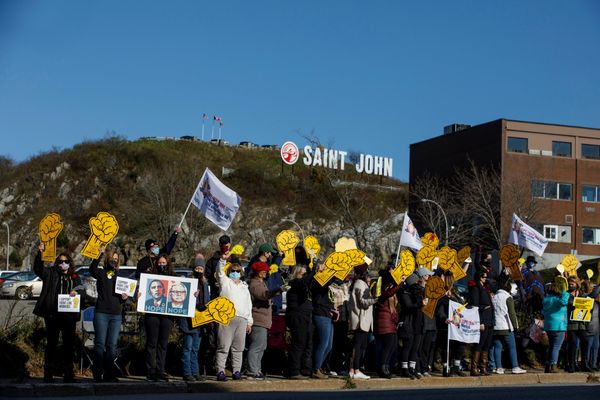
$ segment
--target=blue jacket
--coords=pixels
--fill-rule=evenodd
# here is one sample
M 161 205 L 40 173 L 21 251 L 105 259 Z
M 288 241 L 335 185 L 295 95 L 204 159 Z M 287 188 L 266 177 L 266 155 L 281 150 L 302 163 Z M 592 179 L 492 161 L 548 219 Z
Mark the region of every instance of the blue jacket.
M 569 302 L 570 293 L 563 291 L 561 295 L 562 296 L 548 295 L 544 298 L 543 303 L 544 327 L 545 331 L 567 331 L 567 306 Z

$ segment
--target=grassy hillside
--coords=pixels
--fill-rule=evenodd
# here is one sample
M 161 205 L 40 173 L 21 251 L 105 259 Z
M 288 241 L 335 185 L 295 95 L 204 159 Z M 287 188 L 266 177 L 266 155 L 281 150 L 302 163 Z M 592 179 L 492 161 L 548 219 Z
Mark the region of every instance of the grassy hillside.
M 263 238 L 252 237 L 251 230 L 260 229 L 262 233 L 277 230 L 282 218 L 292 218 L 303 226 L 311 227 L 335 224 L 343 230 L 385 219 L 406 209 L 406 185 L 396 180 L 358 174 L 348 166 L 346 172 L 307 167 L 300 162 L 293 167 L 283 166 L 278 151 L 217 145 L 205 142 L 140 140 L 132 142 L 116 137 L 100 141 L 81 143 L 70 149 L 50 151 L 15 165 L 0 161 L 0 220 L 8 222 L 11 227 L 15 261 L 30 254 L 37 239 L 37 224 L 47 212 L 59 213 L 66 226 L 58 244 L 73 251 L 88 237 L 88 219 L 101 211 L 109 211 L 117 217 L 121 230 L 115 244 L 124 249 L 128 246 L 137 249 L 146 237 L 165 238 L 179 221 L 205 168 L 209 168 L 242 197 L 242 207 L 230 231 L 249 243 Z M 188 255 L 201 244 L 203 238 L 220 234 L 220 230 L 191 209 L 185 221 L 190 232 L 179 246 Z M 379 189 L 379 184 L 400 190 Z M 222 167 L 232 171 L 222 177 Z M 273 241 L 275 236 L 263 239 Z

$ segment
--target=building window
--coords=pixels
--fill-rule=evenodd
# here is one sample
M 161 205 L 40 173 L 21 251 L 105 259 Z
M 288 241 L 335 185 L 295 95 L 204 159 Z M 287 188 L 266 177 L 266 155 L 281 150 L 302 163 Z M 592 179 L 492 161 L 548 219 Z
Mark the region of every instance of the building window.
M 600 145 L 584 144 L 582 144 L 582 158 L 589 159 L 600 159 Z
M 557 241 L 557 233 L 558 227 L 555 225 L 544 225 L 544 230 L 543 228 L 544 236 L 544 237 L 550 241 Z
M 509 152 L 520 153 L 524 153 L 524 154 L 528 153 L 528 139 L 526 138 L 508 137 L 508 150 Z
M 599 186 L 584 185 L 582 189 L 582 201 L 585 202 L 600 202 L 600 198 L 598 196 L 598 192 L 600 188 Z
M 552 156 L 567 157 L 571 157 L 571 143 L 569 142 L 553 141 L 552 144 Z
M 563 183 L 552 181 L 547 181 L 533 180 L 531 189 L 532 191 L 532 196 L 538 198 L 550 199 L 571 200 L 572 198 L 572 184 L 568 183 Z
M 600 244 L 600 229 L 596 228 L 583 228 L 582 243 L 587 244 L 593 244 L 597 245 Z

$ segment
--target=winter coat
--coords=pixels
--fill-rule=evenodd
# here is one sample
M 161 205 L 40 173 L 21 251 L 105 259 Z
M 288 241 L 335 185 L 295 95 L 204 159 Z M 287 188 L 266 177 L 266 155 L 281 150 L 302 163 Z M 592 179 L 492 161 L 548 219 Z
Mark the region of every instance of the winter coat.
M 206 310 L 206 304 L 209 300 L 209 294 L 208 283 L 202 279 L 198 279 L 198 290 L 199 292 L 196 298 L 196 310 L 201 311 Z M 176 319 L 179 328 L 182 333 L 186 334 L 201 333 L 202 325 L 195 328 L 192 325 L 192 318 L 180 317 Z
M 305 275 L 301 278 L 294 279 L 289 282 L 290 287 L 286 294 L 287 307 L 286 310 L 286 315 L 292 313 L 301 313 L 309 315 L 312 313 L 312 299 L 310 287 L 315 273 L 316 268 L 308 269 Z
M 225 274 L 224 269 L 226 261 L 221 258 L 218 264 L 216 273 L 217 279 L 220 289 L 220 295 L 226 297 L 234 304 L 236 312 L 236 316 L 246 319 L 249 325 L 253 325 L 252 308 L 252 302 L 247 283 L 242 281 L 237 284 Z
M 395 296 L 400 287 L 400 286 L 390 282 L 382 292 L 382 294 L 375 305 L 375 334 L 379 335 L 396 333 L 399 319 L 398 309 L 390 304 L 395 303 Z
M 571 316 L 574 310 L 573 304 L 575 296 L 576 297 L 596 298 L 598 295 L 600 290 L 600 286 L 596 286 L 590 294 L 583 294 L 577 293 L 577 296 L 570 294 L 569 303 L 567 307 L 567 316 L 568 320 L 567 325 L 567 331 L 587 331 L 587 326 L 590 322 L 578 321 L 571 321 Z
M 152 258 L 147 255 L 138 261 L 135 274 L 135 278 L 139 280 L 141 273 L 146 273 L 152 268 L 153 262 Z M 161 249 L 161 253 L 170 254 L 175 245 L 178 236 L 178 232 L 173 232 L 165 246 Z
M 518 323 L 514 307 L 514 302 L 512 297 L 509 293 L 502 289 L 497 292 L 493 298 L 494 314 L 494 335 L 506 335 L 518 328 Z
M 59 267 L 55 266 L 45 267 L 41 258 L 41 252 L 38 252 L 34 261 L 33 269 L 36 275 L 42 279 L 43 283 L 41 294 L 37 301 L 33 311 L 34 314 L 43 318 L 56 316 L 58 314 L 58 294 L 70 294 L 71 291 L 76 290 L 81 296 L 83 293 L 83 289 L 80 278 L 76 273 L 70 274 L 63 274 Z M 76 321 L 80 321 L 80 313 L 69 312 L 59 314 L 64 314 Z
M 478 307 L 480 323 L 488 327 L 494 327 L 494 311 L 492 303 L 492 299 L 489 291 L 478 282 L 474 281 L 470 281 L 468 284 L 469 288 L 469 296 L 470 298 L 469 305 Z
M 418 283 L 411 284 L 413 285 L 404 286 L 399 295 L 400 305 L 401 310 L 400 315 L 400 323 L 398 327 L 398 335 L 402 338 L 408 338 L 414 335 L 419 335 L 424 332 L 423 317 L 424 316 L 422 311 L 424 296 L 424 288 Z
M 567 330 L 567 306 L 569 302 L 570 293 L 563 291 L 561 295 L 557 296 L 553 294 L 549 294 L 544 298 L 543 303 L 544 327 L 544 331 L 554 331 L 563 332 Z
M 358 329 L 364 332 L 370 332 L 373 328 L 373 305 L 377 302 L 377 298 L 372 297 L 367 283 L 359 279 L 355 281 L 350 293 L 349 308 L 350 315 L 349 322 L 349 326 L 351 330 L 356 330 Z
M 271 298 L 273 297 L 273 293 L 268 288 L 265 280 L 255 277 L 248 281 L 249 290 L 252 302 L 252 316 L 254 323 L 252 325 L 270 329 L 272 325 L 272 307 Z
M 590 321 L 587 325 L 586 330 L 586 335 L 600 335 L 600 304 L 598 301 L 594 301 L 594 303 Z
M 92 261 L 89 268 L 90 275 L 96 279 L 96 286 L 98 295 L 95 308 L 95 312 L 117 315 L 122 315 L 122 304 L 128 300 L 123 300 L 120 294 L 116 294 L 115 291 L 116 280 L 117 276 L 114 272 L 110 273 L 105 269 L 98 268 L 100 257 Z

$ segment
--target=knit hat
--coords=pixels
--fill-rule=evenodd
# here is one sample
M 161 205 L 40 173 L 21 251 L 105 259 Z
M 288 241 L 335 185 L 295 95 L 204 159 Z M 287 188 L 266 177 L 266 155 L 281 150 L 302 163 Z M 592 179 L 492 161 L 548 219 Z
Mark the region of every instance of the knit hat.
M 253 264 L 252 264 L 251 268 L 256 272 L 269 271 L 270 269 L 270 268 L 267 263 L 260 261 L 258 261 Z
M 147 239 L 145 242 L 145 247 L 147 251 L 149 251 L 151 247 L 157 244 L 157 241 L 153 239 Z
M 263 243 L 259 248 L 259 254 L 262 253 L 266 252 L 275 253 L 276 251 L 270 243 Z

